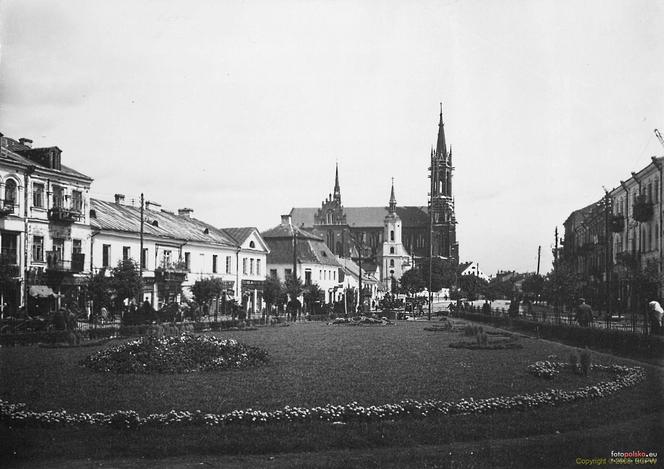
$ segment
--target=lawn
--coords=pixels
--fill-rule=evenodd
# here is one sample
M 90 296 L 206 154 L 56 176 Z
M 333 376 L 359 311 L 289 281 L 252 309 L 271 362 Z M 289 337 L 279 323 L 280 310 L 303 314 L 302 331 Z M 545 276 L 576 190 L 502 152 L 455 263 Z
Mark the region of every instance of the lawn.
M 599 371 L 586 378 L 562 371 L 552 382 L 528 374 L 526 366 L 554 355 L 566 362 L 571 348 L 536 339 L 522 338 L 523 350 L 470 350 L 449 348 L 450 342 L 466 339 L 459 332 L 424 332 L 425 322 L 400 322 L 394 326 L 330 326 L 318 323 L 305 323 L 284 327 L 264 327 L 257 330 L 216 333 L 267 350 L 271 361 L 262 367 L 239 370 L 168 375 L 107 375 L 94 372 L 78 365 L 85 356 L 100 348 L 50 349 L 31 346 L 0 349 L 0 397 L 11 402 L 26 402 L 31 410 L 64 409 L 77 412 L 135 410 L 142 414 L 166 412 L 172 409 L 220 413 L 245 408 L 271 410 L 291 406 L 305 407 L 356 402 L 362 405 L 396 403 L 406 398 L 453 400 L 533 393 L 554 388 L 570 390 L 611 378 Z M 396 446 L 436 445 L 568 432 L 609 423 L 619 424 L 662 411 L 662 372 L 649 367 L 647 381 L 605 398 L 531 410 L 506 412 L 489 415 L 461 415 L 368 424 L 333 425 L 320 423 L 250 427 L 239 426 L 206 429 L 194 428 L 155 428 L 127 431 L 108 429 L 41 429 L 0 427 L 6 451 L 15 452 L 17 458 L 143 456 L 149 457 L 184 454 L 271 453 Z M 594 364 L 629 364 L 625 360 L 599 355 L 594 357 Z M 644 434 L 661 435 L 659 426 L 651 423 Z M 45 440 L 54 443 L 45 447 L 34 442 Z

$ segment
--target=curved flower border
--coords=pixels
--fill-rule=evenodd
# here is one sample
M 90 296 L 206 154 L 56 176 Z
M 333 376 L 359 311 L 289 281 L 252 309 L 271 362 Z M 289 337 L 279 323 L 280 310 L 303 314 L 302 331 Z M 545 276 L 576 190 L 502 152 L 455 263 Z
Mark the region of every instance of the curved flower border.
M 556 406 L 571 402 L 605 397 L 627 387 L 634 386 L 645 379 L 645 371 L 640 367 L 628 367 L 617 365 L 593 365 L 592 370 L 611 372 L 617 375 L 615 379 L 569 391 L 555 389 L 529 394 L 481 399 L 468 398 L 453 402 L 434 400 L 417 401 L 405 400 L 397 404 L 387 404 L 375 406 L 361 406 L 356 401 L 349 404 L 307 408 L 287 406 L 280 410 L 266 411 L 252 409 L 238 410 L 223 414 L 171 410 L 166 413 L 151 414 L 143 417 L 134 411 L 117 411 L 110 413 L 71 413 L 65 410 L 40 412 L 29 411 L 23 403 L 14 404 L 0 399 L 0 421 L 17 426 L 57 427 L 62 426 L 105 426 L 119 428 L 134 428 L 165 425 L 176 426 L 196 425 L 221 426 L 232 424 L 259 425 L 278 423 L 323 421 L 328 422 L 370 422 L 411 418 L 423 418 L 436 415 L 484 414 L 501 411 L 532 409 L 545 406 Z M 570 366 L 566 363 L 546 362 L 536 362 L 544 368 L 560 369 Z

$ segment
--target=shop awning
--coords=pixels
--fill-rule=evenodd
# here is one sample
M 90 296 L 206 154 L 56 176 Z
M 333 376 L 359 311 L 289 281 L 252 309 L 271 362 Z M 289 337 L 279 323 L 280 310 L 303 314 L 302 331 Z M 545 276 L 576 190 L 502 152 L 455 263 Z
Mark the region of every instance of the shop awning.
M 43 285 L 33 285 L 29 287 L 29 295 L 38 298 L 47 298 L 53 296 L 57 296 L 50 287 Z

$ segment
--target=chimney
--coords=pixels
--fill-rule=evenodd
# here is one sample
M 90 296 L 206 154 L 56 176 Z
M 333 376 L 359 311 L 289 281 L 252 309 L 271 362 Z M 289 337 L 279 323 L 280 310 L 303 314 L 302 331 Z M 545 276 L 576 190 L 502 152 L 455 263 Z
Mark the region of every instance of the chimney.
M 26 138 L 20 138 L 19 141 L 20 144 L 29 147 L 27 148 L 32 148 L 33 140 Z
M 285 214 L 287 215 L 281 215 L 281 222 L 282 224 L 291 225 L 291 215 L 289 214 Z
M 124 205 L 125 200 L 125 196 L 126 195 L 117 193 L 114 195 L 115 201 L 115 203 L 118 204 Z
M 191 218 L 191 214 L 193 213 L 193 209 L 189 208 L 181 208 L 179 209 L 178 210 L 178 215 L 181 216 Z

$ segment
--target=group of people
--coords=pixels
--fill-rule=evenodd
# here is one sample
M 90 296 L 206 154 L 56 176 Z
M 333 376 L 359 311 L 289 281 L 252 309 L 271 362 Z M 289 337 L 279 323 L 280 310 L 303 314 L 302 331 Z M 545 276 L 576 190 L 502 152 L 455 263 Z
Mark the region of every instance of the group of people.
M 650 301 L 648 304 L 647 319 L 649 323 L 650 333 L 654 335 L 661 335 L 664 331 L 664 327 L 663 323 L 664 317 L 664 310 L 658 301 Z M 594 321 L 594 315 L 591 306 L 586 303 L 584 298 L 580 298 L 579 303 L 576 308 L 575 320 L 581 327 L 588 327 Z

